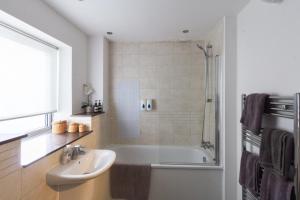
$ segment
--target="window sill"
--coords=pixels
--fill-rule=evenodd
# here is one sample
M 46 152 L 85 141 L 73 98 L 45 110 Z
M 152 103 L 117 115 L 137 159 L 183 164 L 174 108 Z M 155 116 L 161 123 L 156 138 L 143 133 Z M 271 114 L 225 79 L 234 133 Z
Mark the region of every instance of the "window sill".
M 82 133 L 73 133 L 59 134 L 61 135 L 51 133 L 51 131 L 47 131 L 47 132 L 34 136 L 25 138 L 21 140 L 21 163 L 22 167 L 26 167 L 47 156 L 61 149 L 67 145 L 85 136 L 89 135 L 93 131 L 90 131 Z
M 91 113 L 80 113 L 72 115 L 72 116 L 87 117 L 95 117 L 96 116 L 105 114 L 104 110 L 103 112 Z
M 29 135 L 22 133 L 24 134 L 0 134 L 0 145 L 7 144 L 5 143 L 13 142 L 13 141 L 21 139 L 26 137 Z

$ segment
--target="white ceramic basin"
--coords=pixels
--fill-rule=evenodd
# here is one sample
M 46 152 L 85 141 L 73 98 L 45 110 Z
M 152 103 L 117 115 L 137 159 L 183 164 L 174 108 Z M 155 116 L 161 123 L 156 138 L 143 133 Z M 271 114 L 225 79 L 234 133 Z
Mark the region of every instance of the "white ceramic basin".
M 72 184 L 81 183 L 94 178 L 98 176 L 103 173 L 111 167 L 115 160 L 116 156 L 115 152 L 110 150 L 87 150 L 85 154 L 80 156 L 75 160 L 73 160 L 68 163 L 64 165 L 60 165 L 50 170 L 47 174 L 47 183 L 50 185 L 59 185 Z

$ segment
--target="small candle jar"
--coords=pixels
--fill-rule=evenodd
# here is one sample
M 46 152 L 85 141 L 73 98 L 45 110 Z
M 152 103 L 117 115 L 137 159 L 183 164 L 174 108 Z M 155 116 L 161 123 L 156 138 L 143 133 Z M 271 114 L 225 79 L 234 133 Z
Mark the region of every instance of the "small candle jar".
M 79 133 L 82 133 L 87 131 L 87 126 L 84 124 L 79 124 Z
M 78 131 L 78 123 L 70 123 L 68 127 L 68 132 L 71 133 L 77 133 Z
M 52 133 L 58 134 L 62 134 L 66 132 L 66 130 L 67 122 L 65 121 L 55 121 L 57 122 L 53 122 L 52 127 Z

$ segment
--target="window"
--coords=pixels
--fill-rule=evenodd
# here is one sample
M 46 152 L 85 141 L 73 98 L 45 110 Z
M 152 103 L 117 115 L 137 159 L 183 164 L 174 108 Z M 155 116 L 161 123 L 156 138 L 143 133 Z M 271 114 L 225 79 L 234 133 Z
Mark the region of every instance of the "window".
M 49 121 L 52 117 L 51 113 L 56 112 L 58 105 L 58 54 L 58 48 L 46 42 L 26 33 L 0 22 L 0 72 L 1 76 L 0 81 L 0 133 L 11 133 L 23 131 L 28 132 L 47 127 L 49 127 Z

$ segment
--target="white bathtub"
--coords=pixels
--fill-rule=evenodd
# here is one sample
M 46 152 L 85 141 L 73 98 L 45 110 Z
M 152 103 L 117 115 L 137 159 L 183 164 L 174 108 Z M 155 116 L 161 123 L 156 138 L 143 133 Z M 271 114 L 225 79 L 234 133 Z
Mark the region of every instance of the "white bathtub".
M 139 145 L 117 145 L 109 147 L 117 153 L 116 162 L 130 164 L 151 164 L 152 168 L 151 181 L 149 200 L 222 200 L 222 167 L 213 165 L 213 160 L 206 152 L 201 149 L 197 149 L 183 146 L 161 146 Z

